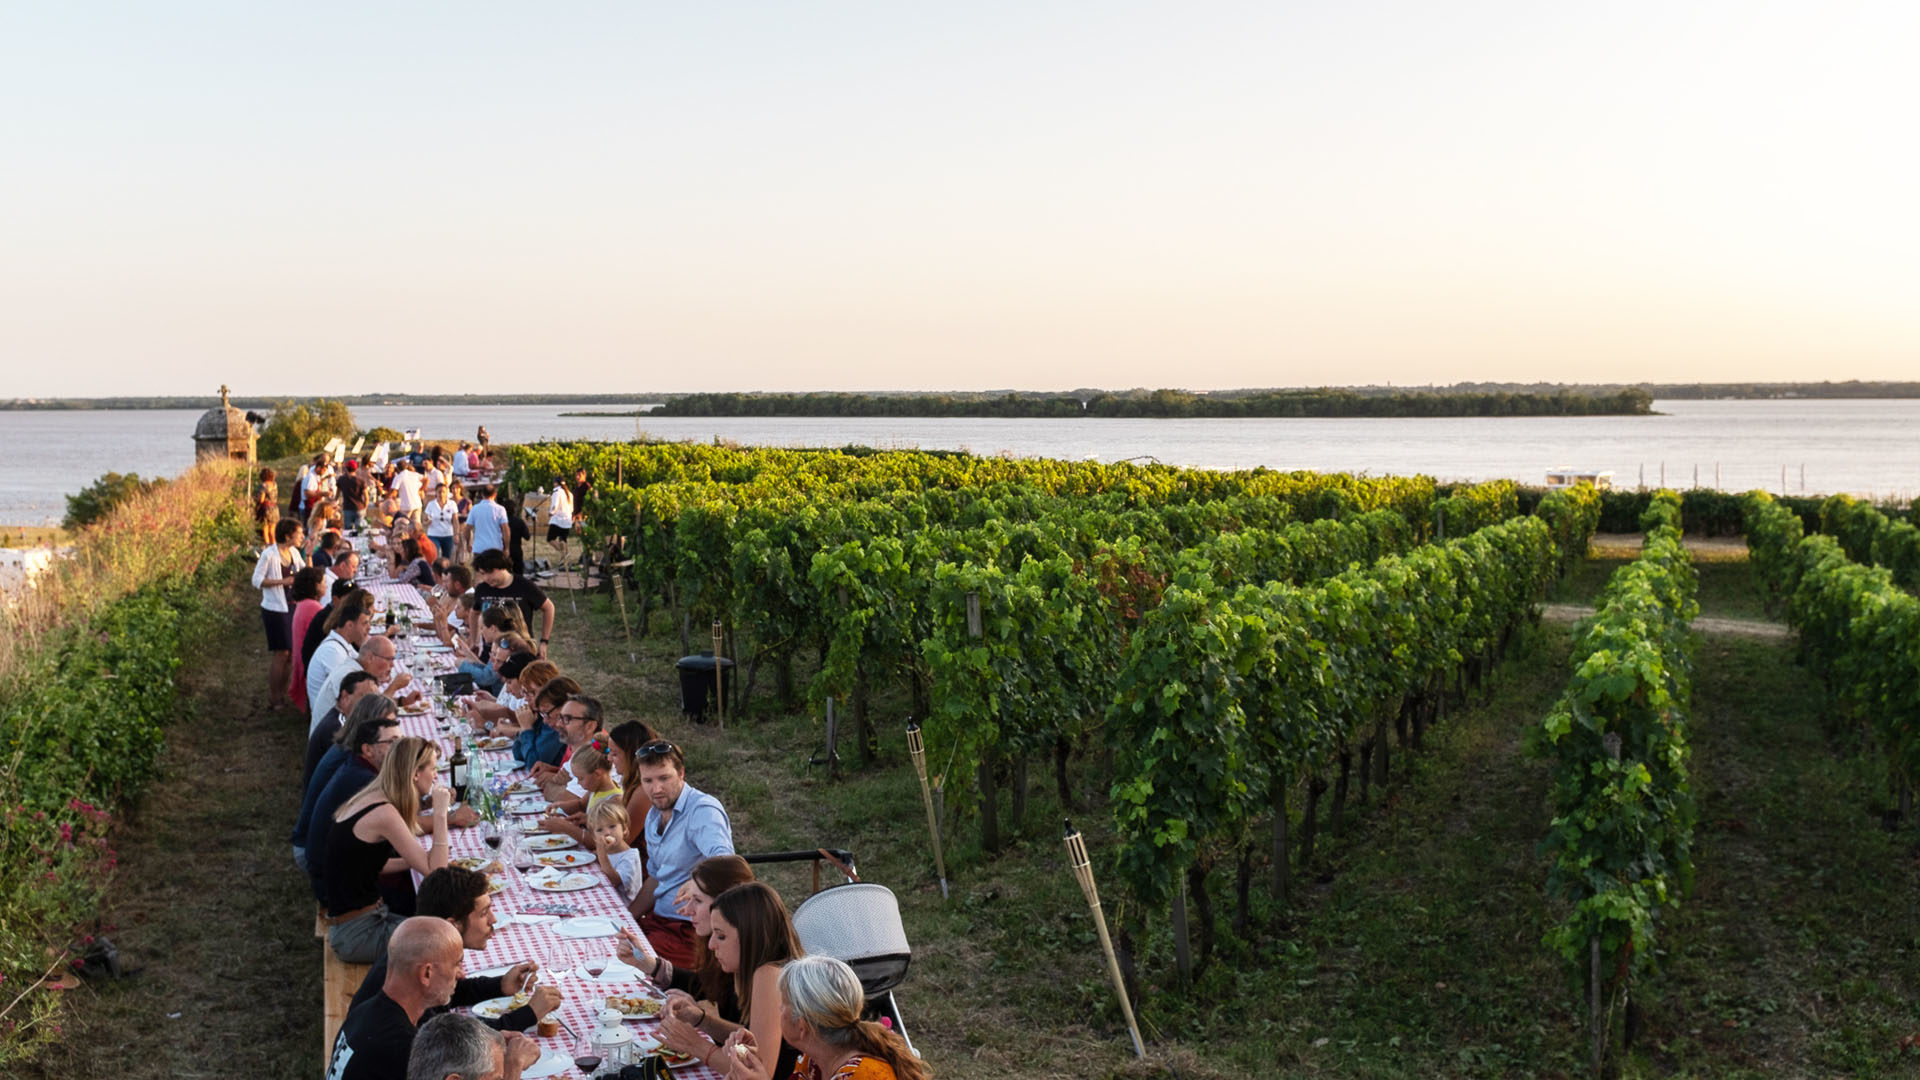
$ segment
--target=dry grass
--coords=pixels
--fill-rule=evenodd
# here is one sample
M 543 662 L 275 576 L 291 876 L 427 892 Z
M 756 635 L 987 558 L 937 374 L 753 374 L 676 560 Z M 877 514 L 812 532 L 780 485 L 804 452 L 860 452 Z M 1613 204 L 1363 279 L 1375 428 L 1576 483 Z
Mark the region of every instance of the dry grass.
M 238 466 L 228 462 L 213 462 L 198 466 L 153 492 L 128 500 L 104 519 L 77 535 L 72 559 L 60 560 L 35 579 L 34 586 L 0 605 L 0 686 L 12 681 L 42 652 L 44 639 L 60 627 L 85 619 L 102 605 L 133 592 L 165 574 L 187 572 L 204 562 L 222 560 L 230 553 L 209 550 L 204 538 L 193 535 L 192 522 L 210 517 L 224 504 L 237 504 Z

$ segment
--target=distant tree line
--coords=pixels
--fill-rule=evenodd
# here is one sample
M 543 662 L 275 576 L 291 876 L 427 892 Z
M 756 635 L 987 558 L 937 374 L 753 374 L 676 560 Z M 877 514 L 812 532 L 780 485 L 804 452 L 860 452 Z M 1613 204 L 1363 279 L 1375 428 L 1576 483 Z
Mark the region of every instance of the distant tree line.
M 804 394 L 758 394 L 718 393 L 673 396 L 650 415 L 677 417 L 776 417 L 1207 418 L 1454 417 L 1640 415 L 1651 412 L 1652 395 L 1635 387 L 1602 395 L 1566 390 L 1548 393 L 1423 393 L 1363 394 L 1335 389 L 1240 392 L 1236 394 L 1203 394 L 1169 389 L 1116 393 L 1099 392 L 1090 397 L 1010 393 L 997 395 L 812 393 Z

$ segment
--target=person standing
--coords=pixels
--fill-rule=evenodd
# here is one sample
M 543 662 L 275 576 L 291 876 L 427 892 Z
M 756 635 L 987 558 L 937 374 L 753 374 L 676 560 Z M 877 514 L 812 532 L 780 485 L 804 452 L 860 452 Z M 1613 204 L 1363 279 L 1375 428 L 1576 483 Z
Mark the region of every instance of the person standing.
M 422 509 L 426 535 L 440 554 L 451 556 L 455 550 L 455 533 L 458 526 L 458 504 L 454 501 L 451 483 L 441 483 Z
M 413 519 L 417 525 L 423 503 L 421 474 L 416 472 L 412 463 L 404 461 L 398 465 L 392 486 L 396 497 L 396 513 Z
M 262 550 L 252 574 L 252 584 L 261 591 L 260 610 L 269 653 L 269 682 L 268 709 L 277 710 L 287 706 L 286 690 L 290 686 L 291 618 L 288 590 L 305 564 L 299 550 L 304 537 L 300 521 L 284 517 L 275 528 L 274 543 Z
M 490 608 L 511 602 L 518 605 L 528 629 L 539 624 L 538 657 L 545 658 L 554 623 L 555 608 L 551 599 L 537 586 L 513 573 L 507 555 L 497 550 L 476 553 L 473 566 L 476 577 L 474 592 L 477 605 L 483 615 Z
M 489 551 L 503 551 L 506 545 L 508 526 L 508 515 L 496 500 L 497 488 L 490 483 L 479 488 L 480 500 L 472 507 L 467 520 L 470 542 L 469 546 L 476 563 L 482 554 Z
M 574 502 L 573 494 L 559 476 L 555 477 L 548 503 L 549 524 L 546 541 L 558 547 L 560 554 L 560 565 L 567 566 L 569 554 L 569 541 L 573 527 Z
M 273 530 L 279 518 L 277 511 L 277 473 L 272 467 L 261 470 L 254 505 L 254 520 L 263 545 L 273 544 Z
M 349 531 L 358 529 L 368 501 L 366 483 L 359 472 L 359 462 L 350 459 L 345 466 L 345 472 L 337 481 L 336 485 L 339 495 L 344 527 Z

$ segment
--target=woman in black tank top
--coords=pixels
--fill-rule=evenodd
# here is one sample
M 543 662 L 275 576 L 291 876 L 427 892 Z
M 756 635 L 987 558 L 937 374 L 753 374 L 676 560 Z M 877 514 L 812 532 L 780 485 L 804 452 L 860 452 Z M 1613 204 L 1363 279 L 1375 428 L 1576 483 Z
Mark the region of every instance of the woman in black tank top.
M 396 741 L 375 780 L 340 806 L 327 832 L 323 879 L 330 942 L 343 962 L 371 963 L 384 953 L 386 940 L 402 917 L 390 913 L 380 899 L 378 879 L 383 872 L 410 869 L 425 874 L 445 866 L 448 858 L 448 827 L 446 810 L 453 798 L 446 786 L 436 784 L 438 749 L 435 743 L 414 736 Z M 424 850 L 417 837 L 423 832 L 420 810 L 422 797 L 431 794 L 438 811 L 432 815 L 433 848 Z

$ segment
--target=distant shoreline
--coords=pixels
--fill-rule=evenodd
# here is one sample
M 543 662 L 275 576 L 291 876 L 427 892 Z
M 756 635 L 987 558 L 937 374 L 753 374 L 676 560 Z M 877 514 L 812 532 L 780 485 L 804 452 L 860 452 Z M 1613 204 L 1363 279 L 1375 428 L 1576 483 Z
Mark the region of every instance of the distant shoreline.
M 751 410 L 727 415 L 1064 415 L 1036 408 L 1076 399 L 1084 408 L 1098 399 L 1141 405 L 1133 415 L 1157 415 L 1148 403 L 1171 394 L 1209 404 L 1253 398 L 1300 400 L 1332 396 L 1367 401 L 1389 397 L 1411 402 L 1429 398 L 1500 395 L 1516 399 L 1575 395 L 1591 398 L 1637 392 L 1665 400 L 1920 399 L 1920 382 L 1856 381 L 1837 382 L 1643 383 L 1457 383 L 1452 385 L 1221 389 L 1208 391 L 1130 389 L 1117 391 L 1088 388 L 1059 391 L 1007 390 L 938 392 L 916 391 L 872 391 L 800 393 L 676 393 L 454 394 L 254 395 L 232 397 L 233 406 L 268 412 L 280 404 L 338 400 L 350 407 L 396 407 L 542 405 L 629 407 L 622 411 L 585 410 L 562 412 L 561 416 L 610 418 L 685 415 L 693 401 L 861 401 L 863 413 L 763 412 Z M 0 400 L 0 411 L 50 411 L 208 409 L 219 403 L 216 395 L 15 398 Z M 914 400 L 944 402 L 940 411 L 910 412 Z M 1351 415 L 1373 415 L 1364 409 Z

